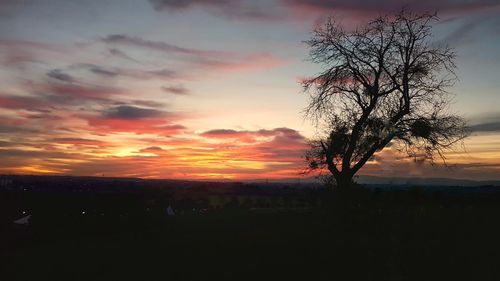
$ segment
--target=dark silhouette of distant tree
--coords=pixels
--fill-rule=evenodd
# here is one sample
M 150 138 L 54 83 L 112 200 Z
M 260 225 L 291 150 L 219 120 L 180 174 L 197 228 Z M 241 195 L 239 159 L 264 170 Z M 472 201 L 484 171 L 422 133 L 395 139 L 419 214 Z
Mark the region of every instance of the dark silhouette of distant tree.
M 438 155 L 444 160 L 443 150 L 449 148 L 467 136 L 467 128 L 464 119 L 448 111 L 450 96 L 447 90 L 456 80 L 454 59 L 456 55 L 452 49 L 445 45 L 431 42 L 431 24 L 438 20 L 436 14 L 423 13 L 419 14 L 403 10 L 397 15 L 380 17 L 350 32 L 330 18 L 324 25 L 315 29 L 311 39 L 305 42 L 310 46 L 310 57 L 313 62 L 321 65 L 324 70 L 318 75 L 303 82 L 304 90 L 310 94 L 310 101 L 305 110 L 306 117 L 312 119 L 325 134 L 311 142 L 311 149 L 305 154 L 309 170 L 328 170 L 333 176 L 338 187 L 345 189 L 352 185 L 352 178 L 374 154 L 390 144 L 396 144 L 398 148 L 416 159 L 428 159 L 432 161 Z

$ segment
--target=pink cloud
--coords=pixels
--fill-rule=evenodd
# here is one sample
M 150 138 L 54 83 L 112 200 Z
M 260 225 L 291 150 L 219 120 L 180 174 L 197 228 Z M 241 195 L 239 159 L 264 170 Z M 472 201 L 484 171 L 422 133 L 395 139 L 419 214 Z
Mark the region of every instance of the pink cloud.
M 206 69 L 227 72 L 252 72 L 262 70 L 266 70 L 282 66 L 287 62 L 283 59 L 278 58 L 268 53 L 261 53 L 234 59 L 226 59 L 222 60 L 212 59 L 201 59 L 195 62 Z
M 184 47 L 161 41 L 157 41 L 149 40 L 134 36 L 130 36 L 125 34 L 111 34 L 99 40 L 104 43 L 112 45 L 120 45 L 157 51 L 166 53 L 172 55 L 183 55 L 186 63 L 193 64 L 193 67 L 200 68 L 209 71 L 221 71 L 225 72 L 244 71 L 255 71 L 279 67 L 287 62 L 268 53 L 263 53 L 244 55 L 233 52 L 223 51 L 207 50 Z M 119 75 L 125 75 L 139 77 L 143 76 L 148 77 L 152 76 L 168 78 L 185 78 L 185 76 L 168 69 L 161 70 L 136 72 L 130 71 L 108 70 L 94 66 L 90 68 L 92 71 L 110 76 Z
M 416 12 L 431 12 L 438 11 L 442 13 L 456 13 L 460 14 L 500 7 L 500 3 L 496 1 L 486 0 L 471 1 L 463 0 L 450 0 L 436 1 L 426 0 L 409 3 L 403 3 L 391 0 L 353 0 L 341 0 L 337 1 L 321 0 L 282 0 L 282 2 L 292 9 L 298 12 L 314 12 L 318 13 L 331 12 L 349 12 L 363 14 L 369 13 L 374 15 L 397 12 L 405 6 L 409 9 Z
M 35 97 L 29 96 L 24 96 L 6 95 L 0 94 L 0 108 L 17 109 L 38 109 L 46 107 L 50 105 L 47 101 Z
M 120 119 L 109 119 L 91 118 L 87 120 L 89 125 L 91 126 L 90 130 L 96 132 L 108 134 L 109 133 L 126 132 L 138 134 L 150 134 L 163 135 L 165 136 L 178 134 L 187 128 L 178 124 L 169 124 L 164 118 L 148 118 L 132 120 Z
M 53 83 L 44 86 L 40 89 L 45 91 L 59 95 L 63 95 L 75 97 L 80 98 L 84 98 L 101 99 L 118 94 L 122 94 L 122 91 L 118 89 L 104 86 L 98 86 L 88 85 L 88 86 L 72 84 L 61 84 Z
M 39 42 L 30 41 L 14 40 L 0 40 L 0 50 L 3 52 L 0 52 L 0 61 L 5 65 L 16 65 L 26 63 L 36 63 L 40 62 L 39 55 L 42 52 L 49 52 L 55 54 L 65 51 L 68 51 L 64 48 L 56 45 Z

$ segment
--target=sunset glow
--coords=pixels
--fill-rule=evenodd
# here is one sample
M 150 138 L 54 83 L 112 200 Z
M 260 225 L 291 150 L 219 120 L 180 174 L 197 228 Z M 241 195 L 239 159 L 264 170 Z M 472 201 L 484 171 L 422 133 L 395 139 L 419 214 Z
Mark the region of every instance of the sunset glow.
M 308 39 L 312 28 L 323 21 L 327 15 L 334 15 L 349 26 L 354 26 L 378 15 L 401 9 L 392 1 L 368 1 L 362 5 L 357 1 L 313 1 L 291 0 L 253 1 L 170 1 L 166 0 L 136 1 L 3 1 L 0 5 L 0 142 L 0 174 L 38 174 L 110 176 L 152 178 L 231 180 L 300 178 L 305 164 L 303 157 L 309 138 L 316 136 L 314 126 L 304 119 L 302 111 L 308 100 L 298 82 L 318 73 L 318 66 L 307 60 L 307 47 L 301 42 Z M 417 162 L 398 153 L 394 147 L 386 148 L 364 167 L 360 174 L 391 177 L 410 176 L 443 177 L 485 180 L 500 179 L 500 82 L 498 78 L 500 61 L 500 4 L 487 0 L 468 1 L 457 0 L 442 2 L 421 1 L 412 7 L 418 11 L 439 10 L 441 21 L 435 27 L 435 39 L 456 48 L 459 81 L 450 91 L 456 94 L 452 110 L 464 115 L 470 122 L 472 134 L 463 145 L 445 155 L 449 167 Z

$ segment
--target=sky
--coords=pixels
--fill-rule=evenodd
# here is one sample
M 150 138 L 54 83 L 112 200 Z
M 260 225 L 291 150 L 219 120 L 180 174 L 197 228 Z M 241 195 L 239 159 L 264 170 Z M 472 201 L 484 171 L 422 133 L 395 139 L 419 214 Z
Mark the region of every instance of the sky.
M 355 27 L 377 16 L 398 11 L 404 6 L 416 12 L 437 11 L 440 19 L 433 27 L 434 40 L 447 43 L 456 49 L 458 82 L 450 90 L 454 95 L 452 110 L 468 119 L 472 133 L 464 145 L 446 153 L 448 166 L 416 162 L 390 148 L 384 149 L 361 170 L 359 174 L 390 177 L 440 177 L 482 180 L 500 180 L 500 2 L 496 0 L 393 1 L 385 0 L 84 0 L 0 0 L 0 172 L 4 174 L 38 174 L 222 180 L 300 178 L 305 164 L 303 157 L 309 139 L 317 134 L 315 127 L 305 119 L 302 111 L 309 101 L 298 82 L 322 70 L 308 59 L 308 48 L 303 41 L 310 38 L 312 29 L 331 15 L 347 27 Z

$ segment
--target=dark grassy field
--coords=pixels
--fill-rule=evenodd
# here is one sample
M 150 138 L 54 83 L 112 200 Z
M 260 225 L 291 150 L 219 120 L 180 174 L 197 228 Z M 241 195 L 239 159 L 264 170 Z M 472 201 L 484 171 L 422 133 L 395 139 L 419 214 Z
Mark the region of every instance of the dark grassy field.
M 364 192 L 347 197 L 324 196 L 322 207 L 281 210 L 270 208 L 258 210 L 230 207 L 198 215 L 188 213 L 182 216 L 166 217 L 160 213 L 150 214 L 129 209 L 125 216 L 123 212 L 109 213 L 105 216 L 96 213 L 77 216 L 63 216 L 64 210 L 59 209 L 60 215 L 50 212 L 33 217 L 32 224 L 26 227 L 3 222 L 1 238 L 1 280 L 458 280 L 500 280 L 500 200 L 486 195 L 477 198 L 425 195 L 408 192 Z M 71 209 L 71 202 L 67 202 L 68 213 Z

